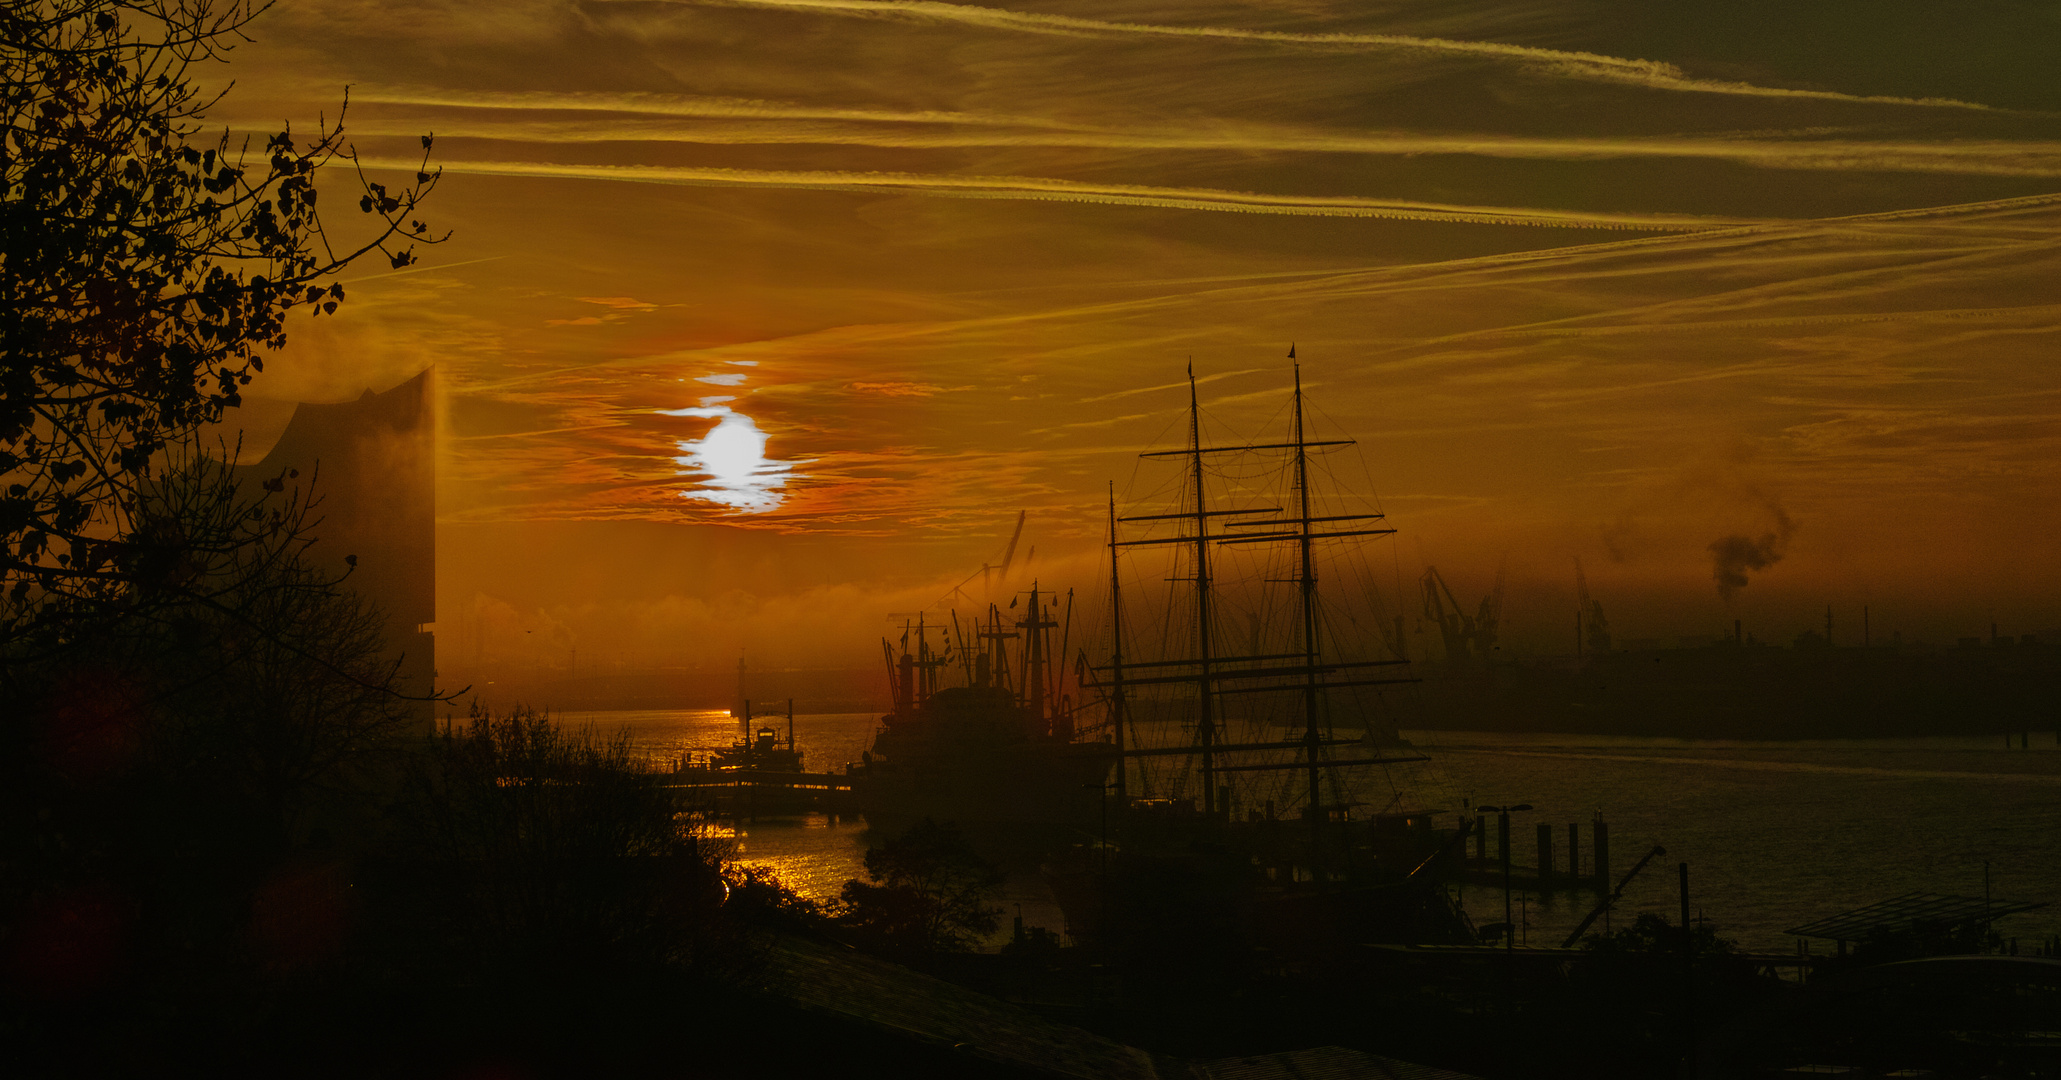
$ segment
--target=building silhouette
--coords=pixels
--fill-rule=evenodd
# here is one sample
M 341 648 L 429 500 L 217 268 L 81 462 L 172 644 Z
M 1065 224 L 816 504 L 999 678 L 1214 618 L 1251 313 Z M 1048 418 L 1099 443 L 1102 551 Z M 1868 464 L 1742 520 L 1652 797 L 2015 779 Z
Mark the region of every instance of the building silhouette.
M 387 658 L 398 663 L 396 684 L 409 696 L 424 698 L 410 710 L 429 731 L 433 715 L 427 696 L 434 686 L 435 554 L 435 430 L 431 370 L 378 394 L 368 389 L 355 401 L 331 404 L 300 403 L 277 443 L 260 462 L 238 470 L 243 478 L 272 478 L 291 468 L 299 471 L 302 484 L 312 479 L 314 543 L 306 557 L 322 571 L 348 575 L 345 584 L 383 613 Z

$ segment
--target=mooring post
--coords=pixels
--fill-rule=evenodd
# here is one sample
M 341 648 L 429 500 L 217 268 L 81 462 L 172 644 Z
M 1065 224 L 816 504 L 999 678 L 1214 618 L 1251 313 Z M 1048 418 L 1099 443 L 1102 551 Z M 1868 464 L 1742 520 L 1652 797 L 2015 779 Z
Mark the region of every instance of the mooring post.
M 1681 861 L 1678 866 L 1681 925 L 1681 944 L 1683 975 L 1683 1017 L 1686 1049 L 1693 1059 L 1697 1037 L 1697 1024 L 1694 961 L 1695 927 L 1691 920 L 1689 892 L 1689 864 Z
M 1510 847 L 1510 811 L 1506 808 L 1498 812 L 1498 841 L 1499 857 L 1502 870 L 1505 907 L 1504 936 L 1506 957 L 1510 956 L 1514 947 L 1515 927 L 1512 917 L 1512 891 Z M 1506 967 L 1506 977 L 1510 974 Z
M 1487 860 L 1487 832 L 1485 815 L 1477 814 L 1474 819 L 1475 845 L 1475 855 L 1478 860 Z
M 1567 877 L 1572 887 L 1578 887 L 1582 877 L 1582 860 L 1580 856 L 1580 827 L 1578 823 L 1569 823 L 1568 828 L 1568 841 L 1567 845 L 1568 855 Z
M 1537 878 L 1541 888 L 1549 887 L 1555 876 L 1553 838 L 1553 827 L 1547 823 L 1541 823 L 1536 826 L 1538 852 L 1537 861 Z

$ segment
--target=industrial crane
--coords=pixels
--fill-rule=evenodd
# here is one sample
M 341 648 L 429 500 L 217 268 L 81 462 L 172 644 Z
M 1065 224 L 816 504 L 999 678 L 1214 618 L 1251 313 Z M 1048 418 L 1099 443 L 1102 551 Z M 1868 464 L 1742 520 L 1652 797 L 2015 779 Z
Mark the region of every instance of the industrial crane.
M 1498 643 L 1498 632 L 1505 590 L 1507 566 L 1507 553 L 1500 559 L 1492 593 L 1481 602 L 1474 623 L 1474 643 L 1484 664 L 1490 662 Z
M 1462 666 L 1468 664 L 1473 654 L 1472 647 L 1477 630 L 1476 618 L 1467 615 L 1435 567 L 1427 567 L 1422 579 L 1424 598 L 1424 616 L 1438 625 L 1444 640 L 1446 661 L 1451 665 Z

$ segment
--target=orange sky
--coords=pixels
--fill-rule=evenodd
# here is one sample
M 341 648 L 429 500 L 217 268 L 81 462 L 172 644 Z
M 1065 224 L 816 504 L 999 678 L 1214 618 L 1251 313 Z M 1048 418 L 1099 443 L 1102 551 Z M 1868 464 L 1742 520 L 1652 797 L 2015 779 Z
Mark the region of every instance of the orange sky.
M 1225 438 L 1278 434 L 1292 340 L 1326 430 L 1348 433 L 1398 534 L 1394 559 L 1405 583 L 1432 562 L 1470 599 L 1508 553 L 1512 642 L 1564 650 L 1577 555 L 1622 638 L 1711 633 L 1737 616 L 1782 642 L 1836 609 L 1930 639 L 2061 627 L 2055 415 L 2061 374 L 2061 81 L 2051 77 L 2061 19 L 2026 5 L 1850 3 L 1030 3 L 1003 8 L 914 0 L 545 3 L 526 0 L 290 0 L 256 24 L 215 120 L 241 128 L 312 120 L 351 87 L 350 130 L 368 161 L 401 162 L 428 130 L 447 174 L 432 209 L 457 236 L 407 273 L 358 275 L 341 317 L 305 323 L 256 391 L 271 402 L 348 398 L 437 364 L 443 398 L 440 648 L 491 664 L 553 663 L 563 647 L 625 662 L 866 663 L 888 612 L 910 610 L 998 555 L 1019 508 L 1046 584 L 1089 584 L 1106 483 L 1132 484 L 1138 449 L 1175 440 L 1192 356 L 1208 423 Z M 1773 532 L 1790 522 L 1784 557 L 1725 602 L 1712 582 L 1711 541 Z M 260 400 L 248 411 L 254 438 L 282 412 Z

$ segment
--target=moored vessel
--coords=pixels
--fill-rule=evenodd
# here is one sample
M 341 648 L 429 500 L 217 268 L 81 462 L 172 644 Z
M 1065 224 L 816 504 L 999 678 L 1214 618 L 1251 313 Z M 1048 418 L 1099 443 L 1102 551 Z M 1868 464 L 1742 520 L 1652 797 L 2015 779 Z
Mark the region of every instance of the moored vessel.
M 977 831 L 1045 831 L 1092 827 L 1101 811 L 1104 786 L 1117 749 L 1107 739 L 1087 738 L 1077 729 L 1077 704 L 1053 659 L 1051 632 L 1063 625 L 1059 598 L 1033 584 L 1028 592 L 974 620 L 972 640 L 921 620 L 905 628 L 899 644 L 882 641 L 895 708 L 883 717 L 872 747 L 852 774 L 859 805 L 872 829 L 894 832 L 926 817 Z M 957 685 L 943 685 L 955 670 Z
M 1459 834 L 1438 827 L 1413 769 L 1429 760 L 1398 735 L 1396 718 L 1416 689 L 1401 635 L 1400 588 L 1379 589 L 1362 550 L 1393 533 L 1380 509 L 1322 479 L 1321 454 L 1352 445 L 1351 439 L 1309 436 L 1299 367 L 1290 399 L 1288 438 L 1206 443 L 1191 369 L 1186 448 L 1147 451 L 1141 459 L 1179 463 L 1180 474 L 1160 482 L 1156 503 L 1122 515 L 1110 496 L 1108 630 L 1085 684 L 1121 749 L 1104 841 L 1047 870 L 1077 941 L 1104 938 L 1106 920 L 1122 919 L 1127 940 L 1178 923 L 1277 949 L 1292 948 L 1293 927 L 1325 925 L 1324 941 L 1472 940 L 1472 932 L 1439 885 L 1439 868 L 1460 861 Z M 1160 614 L 1130 623 L 1127 601 Z

